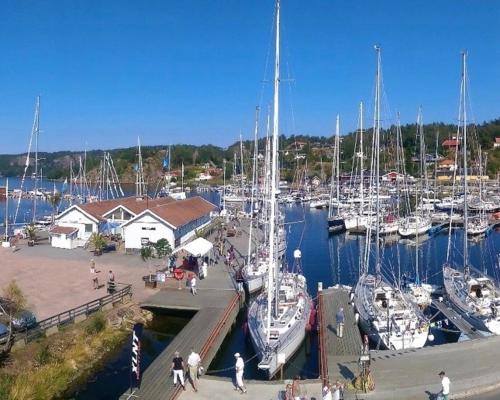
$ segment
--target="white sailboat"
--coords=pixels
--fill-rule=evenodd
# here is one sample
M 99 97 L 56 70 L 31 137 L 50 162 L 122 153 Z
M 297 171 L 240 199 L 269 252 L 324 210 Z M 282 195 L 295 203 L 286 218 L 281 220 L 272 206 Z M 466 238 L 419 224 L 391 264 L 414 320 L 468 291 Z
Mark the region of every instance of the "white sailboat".
M 447 261 L 443 267 L 443 279 L 446 292 L 452 305 L 461 315 L 465 319 L 479 330 L 489 331 L 500 336 L 500 290 L 494 280 L 471 266 L 469 260 L 467 235 L 469 231 L 468 200 L 468 184 L 466 178 L 468 174 L 467 157 L 467 110 L 466 106 L 467 92 L 467 54 L 462 52 L 462 67 L 461 96 L 459 115 L 459 135 L 462 139 L 463 176 L 464 204 L 463 267 L 462 271 L 450 264 L 451 238 L 450 234 L 448 244 Z
M 259 359 L 258 367 L 267 373 L 268 377 L 272 378 L 280 368 L 280 362 L 287 362 L 297 350 L 304 340 L 311 307 L 311 300 L 307 292 L 305 277 L 297 271 L 292 272 L 280 271 L 280 263 L 278 255 L 278 237 L 279 215 L 277 196 L 279 179 L 278 156 L 279 114 L 280 51 L 280 1 L 276 0 L 276 31 L 273 122 L 270 195 L 268 199 L 269 205 L 269 269 L 267 285 L 267 290 L 260 294 L 250 306 L 248 313 L 248 323 L 251 340 Z M 297 266 L 301 257 L 300 251 L 296 250 L 294 254 Z
M 360 276 L 354 292 L 354 300 L 356 311 L 359 315 L 359 320 L 361 327 L 377 345 L 390 349 L 397 350 L 423 347 L 427 340 L 429 326 L 426 319 L 417 305 L 407 299 L 398 287 L 391 284 L 383 277 L 381 268 L 380 245 L 380 219 L 376 218 L 374 241 L 375 253 L 375 275 L 369 274 L 369 264 L 372 235 L 371 228 L 367 232 L 366 246 L 361 266 Z M 376 215 L 380 215 L 380 156 L 379 151 L 380 145 L 380 104 L 381 66 L 380 47 L 376 46 L 377 64 L 375 99 L 374 128 L 373 138 L 375 151 L 372 159 L 375 170 L 375 177 L 374 181 L 376 198 Z

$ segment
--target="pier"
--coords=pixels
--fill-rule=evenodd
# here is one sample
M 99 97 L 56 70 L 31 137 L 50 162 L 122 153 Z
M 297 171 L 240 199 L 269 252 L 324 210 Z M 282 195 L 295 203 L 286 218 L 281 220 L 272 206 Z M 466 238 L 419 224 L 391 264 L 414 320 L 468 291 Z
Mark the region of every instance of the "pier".
M 433 306 L 446 316 L 460 331 L 470 339 L 453 343 L 427 346 L 423 348 L 397 351 L 389 350 L 370 350 L 370 370 L 375 383 L 375 390 L 368 393 L 345 391 L 345 399 L 361 399 L 380 400 L 405 398 L 409 400 L 426 399 L 433 393 L 437 393 L 440 388 L 438 373 L 443 369 L 451 379 L 453 398 L 466 398 L 500 388 L 500 381 L 498 377 L 498 360 L 500 356 L 500 336 L 486 336 L 481 332 L 474 329 L 444 302 L 433 301 Z M 319 354 L 321 378 L 328 378 L 332 381 L 339 380 L 346 382 L 351 380 L 360 373 L 358 364 L 362 339 L 354 317 L 353 307 L 349 304 L 349 288 L 339 286 L 318 291 Z M 341 306 L 344 307 L 345 317 L 344 335 L 341 339 L 336 336 L 335 314 Z
M 320 360 L 320 371 L 322 379 L 343 377 L 345 379 L 350 379 L 354 377 L 357 371 L 358 361 L 362 344 L 360 332 L 354 314 L 353 308 L 350 304 L 350 288 L 340 286 L 319 291 L 318 295 L 319 315 L 319 338 Z M 345 320 L 342 339 L 337 336 L 335 316 L 340 307 L 344 307 Z
M 464 319 L 450 306 L 446 298 L 442 301 L 434 299 L 432 302 L 431 307 L 435 308 L 453 324 L 461 333 L 464 339 L 479 339 L 487 336 L 487 334 L 478 330 L 472 326 L 469 322 Z
M 207 279 L 197 280 L 197 295 L 193 295 L 183 280 L 181 288 L 173 287 L 164 288 L 141 303 L 141 307 L 148 310 L 165 310 L 172 313 L 194 315 L 184 328 L 180 331 L 166 348 L 143 373 L 140 389 L 135 389 L 132 395 L 127 391 L 119 399 L 132 399 L 155 400 L 176 399 L 184 392 L 180 386 L 175 389 L 170 374 L 170 368 L 174 353 L 178 351 L 186 364 L 191 348 L 200 354 L 203 367 L 207 370 L 225 338 L 230 331 L 245 300 L 245 295 L 244 291 L 239 291 L 233 276 L 233 272 L 224 262 L 224 257 L 220 257 L 213 267 L 209 267 Z M 237 253 L 241 257 L 247 253 L 248 237 L 245 229 L 237 228 L 235 236 L 226 238 L 226 249 L 232 245 Z M 185 379 L 187 391 L 192 391 L 187 378 L 185 373 Z

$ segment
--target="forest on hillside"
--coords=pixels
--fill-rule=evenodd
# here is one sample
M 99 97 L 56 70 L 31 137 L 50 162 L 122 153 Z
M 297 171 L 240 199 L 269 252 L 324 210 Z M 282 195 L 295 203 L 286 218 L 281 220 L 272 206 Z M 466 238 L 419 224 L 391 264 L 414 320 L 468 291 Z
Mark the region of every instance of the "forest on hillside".
M 96 175 L 105 151 L 109 152 L 118 175 L 123 182 L 133 182 L 138 155 L 137 147 L 106 150 L 92 150 L 84 152 L 59 151 L 50 153 L 46 152 L 39 152 L 40 165 L 44 176 L 49 179 L 64 179 L 70 175 L 70 165 L 76 175 L 80 167 L 80 162 L 84 166 L 88 176 Z M 329 175 L 333 153 L 334 137 L 302 135 L 294 135 L 286 137 L 282 135 L 280 141 L 282 175 L 286 179 L 291 179 L 298 164 L 307 162 L 310 175 L 319 174 L 322 169 L 327 177 Z M 226 169 L 229 176 L 232 172 L 235 153 L 239 169 L 240 143 L 236 142 L 227 148 L 210 145 L 193 145 L 177 144 L 170 147 L 170 169 L 180 169 L 184 164 L 186 179 L 193 178 L 200 167 L 207 164 L 213 167 L 222 167 L 223 160 L 227 160 Z M 487 159 L 488 174 L 493 178 L 500 170 L 500 148 L 494 148 L 495 137 L 500 137 L 500 118 L 474 126 L 470 126 L 468 132 L 470 141 L 480 146 Z M 442 146 L 443 140 L 457 136 L 457 126 L 452 124 L 433 123 L 424 125 L 425 150 L 426 154 L 439 154 L 446 157 L 446 150 Z M 169 149 L 168 144 L 155 146 L 143 146 L 141 150 L 146 178 L 153 179 L 162 176 Z M 414 158 L 419 153 L 419 143 L 416 124 L 401 125 L 401 139 L 403 145 L 407 172 L 413 173 L 416 169 Z M 0 176 L 23 176 L 26 154 L 9 155 L 3 153 L 0 157 Z M 357 131 L 341 136 L 341 168 L 346 172 L 351 170 Z M 388 157 L 396 142 L 396 127 L 392 126 L 382 132 L 381 147 L 382 154 Z M 253 140 L 243 141 L 244 170 L 248 171 L 253 153 Z M 368 128 L 365 132 L 365 153 L 369 159 L 372 130 Z M 263 153 L 265 148 L 265 140 L 261 138 L 259 142 L 259 152 Z M 32 154 L 27 174 L 32 174 L 34 158 Z

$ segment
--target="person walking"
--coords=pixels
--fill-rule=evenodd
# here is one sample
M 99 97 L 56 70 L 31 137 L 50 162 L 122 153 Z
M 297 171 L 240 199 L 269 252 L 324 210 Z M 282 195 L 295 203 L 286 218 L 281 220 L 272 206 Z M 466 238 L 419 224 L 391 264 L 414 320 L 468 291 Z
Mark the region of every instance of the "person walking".
M 336 332 L 338 337 L 341 338 L 342 338 L 345 319 L 344 311 L 343 307 L 340 307 L 340 308 L 336 315 Z
M 331 389 L 330 385 L 328 381 L 325 381 L 324 385 L 322 389 L 322 400 L 333 400 L 332 395 Z
M 193 295 L 197 295 L 197 291 L 196 284 L 197 284 L 196 277 L 193 275 L 190 281 L 191 292 Z
M 335 385 L 333 385 L 332 390 L 332 400 L 340 400 L 342 396 L 343 386 L 340 381 L 336 381 Z
M 173 373 L 173 380 L 174 386 L 177 386 L 177 381 L 179 381 L 181 386 L 183 387 L 183 390 L 186 390 L 184 380 L 184 362 L 178 351 L 177 350 L 174 354 L 174 358 L 173 358 L 170 370 L 171 373 Z
M 94 290 L 99 289 L 98 276 L 99 271 L 97 271 L 95 267 L 95 263 L 93 259 L 92 258 L 90 265 L 90 270 L 93 286 Z
M 236 363 L 235 362 L 236 378 L 236 385 L 235 390 L 240 390 L 242 394 L 247 392 L 247 390 L 245 386 L 243 381 L 244 365 L 244 361 L 242 357 L 241 358 L 240 353 L 235 353 Z
M 442 388 L 438 395 L 438 400 L 447 400 L 449 399 L 450 389 L 450 380 L 446 375 L 444 371 L 439 372 L 439 376 L 441 379 L 441 384 Z
M 198 390 L 198 378 L 199 370 L 201 363 L 201 358 L 199 354 L 194 351 L 194 349 L 191 349 L 191 353 L 188 357 L 187 363 L 188 365 L 189 377 L 194 390 L 195 390 L 196 393 Z
M 300 375 L 299 377 L 298 375 L 294 377 L 292 384 L 292 396 L 294 400 L 302 400 L 303 398 L 302 388 L 300 382 Z

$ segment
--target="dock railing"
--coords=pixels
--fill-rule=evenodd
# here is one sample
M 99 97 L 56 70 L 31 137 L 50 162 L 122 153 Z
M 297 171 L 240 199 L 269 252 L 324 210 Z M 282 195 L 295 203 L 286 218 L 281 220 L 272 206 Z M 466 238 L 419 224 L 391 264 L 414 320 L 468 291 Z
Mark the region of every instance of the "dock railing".
M 328 364 L 327 355 L 326 330 L 324 314 L 323 296 L 323 292 L 319 290 L 318 295 L 318 316 L 319 338 L 319 351 L 320 373 L 322 380 L 328 380 Z
M 95 312 L 102 310 L 103 307 L 109 304 L 114 304 L 118 302 L 122 302 L 125 297 L 132 297 L 132 284 L 116 283 L 116 288 L 121 287 L 112 293 L 71 309 L 62 312 L 40 321 L 38 321 L 36 325 L 28 329 L 21 331 L 15 332 L 14 343 L 22 340 L 27 343 L 41 336 L 51 328 L 66 325 L 74 322 L 79 316 L 83 320 L 89 315 Z

